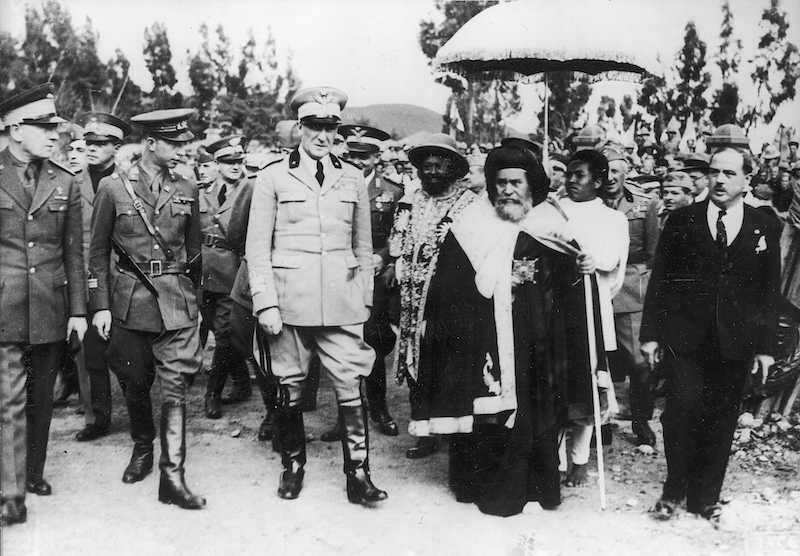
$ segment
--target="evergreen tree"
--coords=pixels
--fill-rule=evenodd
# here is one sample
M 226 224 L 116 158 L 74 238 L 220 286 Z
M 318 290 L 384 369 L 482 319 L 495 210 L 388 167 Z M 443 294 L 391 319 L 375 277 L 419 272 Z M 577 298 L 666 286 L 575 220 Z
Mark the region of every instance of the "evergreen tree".
M 710 119 L 715 126 L 737 122 L 737 113 L 739 101 L 738 71 L 741 60 L 742 43 L 740 39 L 733 40 L 733 15 L 727 0 L 722 5 L 723 18 L 720 35 L 721 42 L 715 60 L 720 70 L 722 79 L 721 87 L 714 92 L 713 102 L 714 106 L 710 114 Z
M 176 74 L 171 62 L 172 54 L 166 28 L 163 23 L 154 23 L 152 27 L 145 30 L 144 36 L 145 42 L 143 50 L 143 56 L 147 67 L 153 79 L 153 88 L 150 94 L 152 109 L 176 108 L 182 106 L 183 100 L 181 93 L 175 91 L 177 80 Z

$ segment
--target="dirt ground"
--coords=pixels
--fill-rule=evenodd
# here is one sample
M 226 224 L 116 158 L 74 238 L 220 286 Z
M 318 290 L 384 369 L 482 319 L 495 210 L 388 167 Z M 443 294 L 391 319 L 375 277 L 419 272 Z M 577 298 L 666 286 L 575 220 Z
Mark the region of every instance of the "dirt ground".
M 55 491 L 51 497 L 27 497 L 28 523 L 0 530 L 2 556 L 111 554 L 118 555 L 262 555 L 280 554 L 327 555 L 331 554 L 419 556 L 440 555 L 671 555 L 800 555 L 800 455 L 795 444 L 750 442 L 735 449 L 722 495 L 728 500 L 719 528 L 688 514 L 667 522 L 655 521 L 647 512 L 658 497 L 666 471 L 658 422 L 653 422 L 660 441 L 653 456 L 637 453 L 628 421 L 619 421 L 612 448 L 606 450 L 607 509 L 600 511 L 596 469 L 587 488 L 562 488 L 563 502 L 559 510 L 547 512 L 530 503 L 521 515 L 505 518 L 482 515 L 475 506 L 457 503 L 447 486 L 447 449 L 423 460 L 407 460 L 404 453 L 415 441 L 406 432 L 394 438 L 371 434 L 371 465 L 374 482 L 389 493 L 389 500 L 372 509 L 350 504 L 346 498 L 340 443 L 309 442 L 305 482 L 299 500 L 285 501 L 276 497 L 280 460 L 267 442 L 259 442 L 255 436 L 264 413 L 259 395 L 237 406 L 225 406 L 225 417 L 213 422 L 202 415 L 206 377 L 202 374 L 190 391 L 187 481 L 191 489 L 208 497 L 206 510 L 186 511 L 157 502 L 158 471 L 133 486 L 120 482 L 131 451 L 126 412 L 115 384 L 112 434 L 91 443 L 77 443 L 73 436 L 83 425 L 76 400 L 54 412 L 46 474 Z M 317 437 L 335 421 L 334 397 L 328 382 L 323 378 L 317 411 L 306 414 L 306 431 Z M 390 409 L 404 431 L 409 418 L 406 386 L 389 385 Z M 789 430 L 800 439 L 800 424 Z

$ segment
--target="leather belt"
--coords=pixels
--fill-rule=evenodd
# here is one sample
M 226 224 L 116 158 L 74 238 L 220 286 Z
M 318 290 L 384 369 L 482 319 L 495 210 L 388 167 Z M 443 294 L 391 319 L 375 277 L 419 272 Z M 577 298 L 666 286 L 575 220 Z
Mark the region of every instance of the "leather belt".
M 152 261 L 141 263 L 136 263 L 136 266 L 145 273 L 155 277 L 165 274 L 185 274 L 187 271 L 187 263 L 174 261 L 150 260 Z M 124 263 L 120 260 L 119 268 L 125 270 L 131 270 L 130 263 Z
M 210 234 L 203 234 L 203 245 L 208 247 L 215 248 L 219 248 L 229 250 L 233 250 L 232 248 L 225 238 L 218 236 Z

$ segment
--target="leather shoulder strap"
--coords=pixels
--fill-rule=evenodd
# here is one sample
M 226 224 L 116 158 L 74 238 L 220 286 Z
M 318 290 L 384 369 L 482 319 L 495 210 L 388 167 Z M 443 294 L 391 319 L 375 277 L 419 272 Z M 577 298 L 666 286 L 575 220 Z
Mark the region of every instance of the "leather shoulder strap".
M 136 195 L 130 181 L 125 173 L 120 173 L 119 175 L 127 192 L 131 198 L 136 209 L 144 223 L 149 233 L 156 241 L 166 256 L 168 260 L 174 260 L 172 252 L 159 232 L 155 228 L 150 221 L 147 215 L 142 202 Z

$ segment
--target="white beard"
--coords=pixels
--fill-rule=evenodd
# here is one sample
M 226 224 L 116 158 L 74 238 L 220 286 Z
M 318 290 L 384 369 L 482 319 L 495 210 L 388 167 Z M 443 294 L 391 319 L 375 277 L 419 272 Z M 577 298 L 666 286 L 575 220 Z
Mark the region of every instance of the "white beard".
M 516 223 L 520 222 L 527 214 L 532 206 L 529 200 L 523 203 L 511 202 L 498 202 L 495 205 L 495 209 L 499 217 L 504 220 L 509 222 Z

